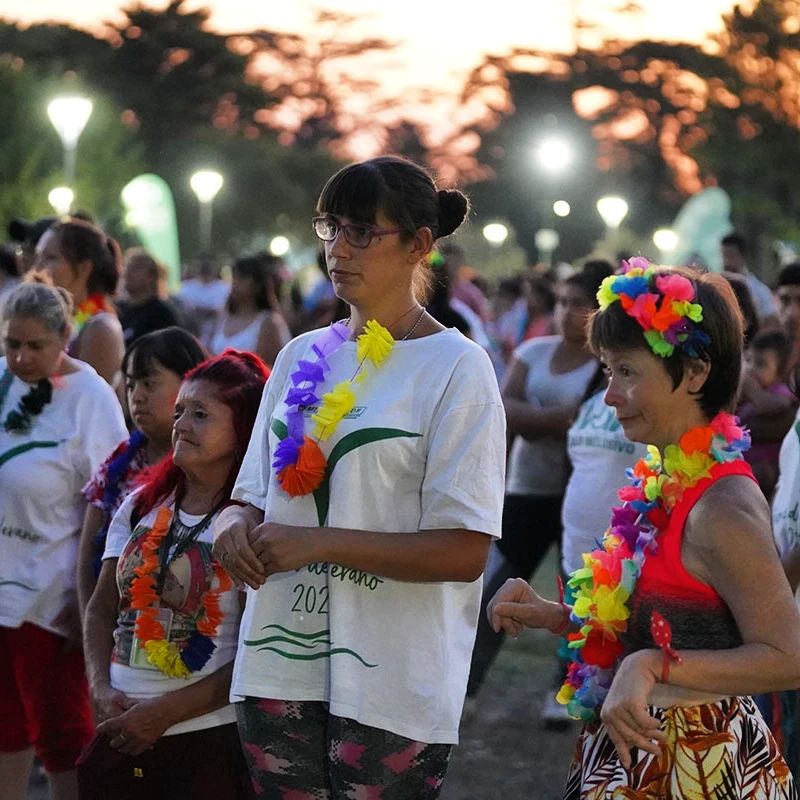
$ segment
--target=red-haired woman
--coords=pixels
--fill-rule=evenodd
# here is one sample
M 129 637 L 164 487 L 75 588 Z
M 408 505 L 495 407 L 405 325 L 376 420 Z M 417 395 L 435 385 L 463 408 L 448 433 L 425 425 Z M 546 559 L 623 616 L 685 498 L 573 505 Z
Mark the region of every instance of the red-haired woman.
M 241 612 L 239 593 L 211 554 L 211 524 L 229 496 L 249 438 L 268 370 L 253 354 L 230 350 L 189 370 L 177 395 L 172 454 L 150 470 L 141 487 L 124 501 L 109 527 L 102 572 L 87 609 L 85 627 L 87 667 L 91 696 L 98 724 L 96 740 L 84 755 L 78 772 L 81 798 L 140 797 L 247 798 L 250 788 L 228 696 Z

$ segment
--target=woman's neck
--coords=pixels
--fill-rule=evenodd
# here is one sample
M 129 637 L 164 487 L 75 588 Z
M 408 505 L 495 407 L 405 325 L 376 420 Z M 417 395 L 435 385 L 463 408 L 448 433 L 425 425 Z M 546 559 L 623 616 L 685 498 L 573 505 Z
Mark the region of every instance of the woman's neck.
M 422 306 L 413 296 L 408 296 L 400 302 L 395 301 L 382 304 L 376 304 L 368 308 L 363 306 L 351 306 L 350 327 L 355 337 L 362 332 L 367 322 L 373 319 L 388 329 L 395 339 L 399 339 L 409 331 L 416 321 Z
M 167 455 L 171 448 L 171 443 L 169 440 L 163 441 L 158 441 L 148 438 L 147 442 L 145 446 L 145 451 L 148 465 L 154 465 Z
M 186 477 L 183 495 L 180 501 L 181 508 L 189 513 L 200 514 L 210 512 L 218 502 L 223 499 L 223 493 L 231 465 L 227 464 L 224 468 L 210 468 L 201 474 L 184 471 Z

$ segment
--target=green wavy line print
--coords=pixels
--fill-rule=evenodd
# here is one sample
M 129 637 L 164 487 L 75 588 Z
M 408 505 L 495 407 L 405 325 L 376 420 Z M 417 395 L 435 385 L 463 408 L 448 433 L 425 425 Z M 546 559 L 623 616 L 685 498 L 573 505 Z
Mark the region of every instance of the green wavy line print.
M 299 642 L 289 637 L 279 636 L 273 636 L 257 640 L 245 640 L 244 643 L 247 646 L 256 646 L 274 642 L 282 642 L 306 649 L 312 649 L 321 644 L 330 645 L 330 639 L 319 639 L 310 644 Z
M 294 637 L 305 639 L 312 639 L 324 636 L 329 636 L 331 630 L 327 629 L 309 634 L 295 631 L 274 623 L 263 626 L 261 630 L 275 629 Z
M 48 448 L 57 447 L 60 442 L 54 441 L 32 441 L 12 448 L 0 455 L 0 466 L 17 456 L 32 449 L 39 448 Z
M 419 438 L 422 434 L 391 428 L 367 428 L 354 431 L 341 438 L 331 451 L 322 483 L 313 493 L 319 525 L 323 526 L 327 518 L 329 505 L 330 478 L 338 461 L 353 450 L 366 444 L 393 438 Z M 289 434 L 286 424 L 281 420 L 273 419 L 270 428 L 281 441 Z
M 298 654 L 290 653 L 271 647 L 260 647 L 257 651 L 269 651 L 291 660 L 313 661 L 323 658 L 329 658 L 334 655 L 341 654 L 351 655 L 359 661 L 366 667 L 370 668 L 374 668 L 378 666 L 377 664 L 371 664 L 367 662 L 355 652 L 346 648 L 334 648 L 323 653 L 309 654 Z
M 37 591 L 36 588 L 17 581 L 9 580 L 0 581 L 0 587 L 7 585 L 14 585 L 30 591 Z

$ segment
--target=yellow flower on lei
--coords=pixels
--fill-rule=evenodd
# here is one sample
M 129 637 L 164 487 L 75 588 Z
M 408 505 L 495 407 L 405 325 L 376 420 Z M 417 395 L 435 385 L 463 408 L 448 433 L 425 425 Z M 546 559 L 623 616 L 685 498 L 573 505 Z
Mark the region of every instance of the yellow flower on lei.
M 171 677 L 187 678 L 191 672 L 181 658 L 179 649 L 175 643 L 167 641 L 163 640 L 150 640 L 144 643 L 148 661 L 158 668 L 165 674 Z
M 318 410 L 311 418 L 316 424 L 315 435 L 319 440 L 326 440 L 334 431 L 339 422 L 354 408 L 356 397 L 352 390 L 350 381 L 342 381 L 329 392 L 323 395 L 321 404 Z
M 691 454 L 686 453 L 677 445 L 671 444 L 666 447 L 664 455 L 664 468 L 671 476 L 682 475 L 685 479 L 681 481 L 685 487 L 691 487 L 704 478 L 709 477 L 712 466 L 716 463 L 715 459 L 706 453 L 697 451 Z
M 368 359 L 377 367 L 381 365 L 393 348 L 395 341 L 389 330 L 373 319 L 366 323 L 364 331 L 357 339 L 357 357 L 360 363 Z

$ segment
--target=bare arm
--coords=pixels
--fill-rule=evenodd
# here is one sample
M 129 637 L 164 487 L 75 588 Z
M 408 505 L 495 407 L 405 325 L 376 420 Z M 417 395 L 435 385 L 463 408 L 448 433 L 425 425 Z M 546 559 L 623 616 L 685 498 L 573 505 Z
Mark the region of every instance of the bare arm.
M 77 567 L 77 585 L 78 599 L 81 619 L 85 618 L 88 603 L 96 584 L 94 569 L 94 543 L 96 535 L 106 521 L 106 512 L 87 502 L 80 538 Z
M 267 365 L 272 366 L 285 340 L 283 335 L 284 331 L 280 323 L 282 321 L 277 313 L 270 312 L 266 315 L 260 327 L 256 349 L 256 353 Z
M 535 406 L 526 399 L 525 386 L 529 366 L 514 357 L 506 372 L 502 395 L 509 432 L 518 434 L 529 440 L 550 436 L 562 436 L 566 434 L 576 409 L 572 406 L 559 406 L 544 408 Z
M 118 378 L 124 352 L 124 342 L 120 323 L 113 314 L 103 314 L 88 321 L 80 336 L 79 348 L 75 357 L 89 364 L 110 384 L 114 386 Z

